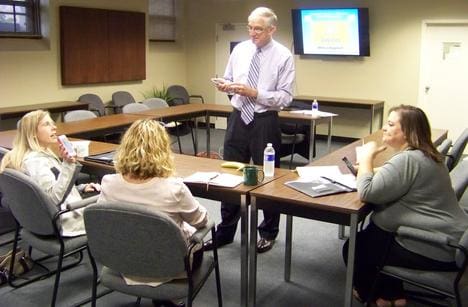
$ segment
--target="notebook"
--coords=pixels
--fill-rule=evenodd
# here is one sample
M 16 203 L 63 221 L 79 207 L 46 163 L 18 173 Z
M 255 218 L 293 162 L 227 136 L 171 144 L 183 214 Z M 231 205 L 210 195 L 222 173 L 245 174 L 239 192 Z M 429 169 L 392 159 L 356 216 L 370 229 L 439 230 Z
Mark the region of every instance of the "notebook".
M 84 157 L 84 160 L 93 162 L 106 164 L 110 165 L 114 165 L 114 159 L 115 151 L 112 151 L 104 153 L 101 154 L 91 155 Z
M 328 178 L 323 178 L 319 178 L 305 179 L 300 179 L 292 181 L 285 182 L 284 184 L 298 191 L 308 195 L 312 197 L 317 197 L 335 194 L 351 192 L 356 191 L 356 189 L 345 185 Z

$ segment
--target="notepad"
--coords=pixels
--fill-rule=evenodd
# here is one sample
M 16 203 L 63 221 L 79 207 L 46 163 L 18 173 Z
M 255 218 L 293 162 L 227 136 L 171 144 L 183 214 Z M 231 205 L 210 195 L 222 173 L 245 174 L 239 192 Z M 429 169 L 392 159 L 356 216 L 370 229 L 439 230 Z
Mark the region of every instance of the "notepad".
M 196 172 L 191 175 L 187 177 L 185 177 L 183 181 L 187 183 L 203 183 L 209 185 L 227 187 L 235 187 L 243 182 L 243 176 L 235 175 L 227 173 L 211 172 Z
M 111 151 L 105 153 L 87 156 L 85 157 L 84 158 L 85 161 L 89 161 L 93 162 L 106 164 L 110 165 L 114 165 L 114 161 L 115 151 Z
M 300 179 L 283 183 L 287 186 L 312 197 L 317 197 L 329 195 L 350 192 L 352 192 L 356 190 L 336 182 L 322 178 L 315 178 L 313 179 Z

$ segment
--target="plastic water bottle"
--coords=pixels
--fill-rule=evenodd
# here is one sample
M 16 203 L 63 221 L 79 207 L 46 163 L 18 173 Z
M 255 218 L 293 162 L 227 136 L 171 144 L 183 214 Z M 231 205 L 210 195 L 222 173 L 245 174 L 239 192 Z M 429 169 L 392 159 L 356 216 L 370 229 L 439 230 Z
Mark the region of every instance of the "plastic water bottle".
M 318 104 L 317 99 L 314 99 L 312 105 L 312 115 L 317 115 L 318 113 Z
M 274 175 L 275 161 L 275 151 L 272 145 L 272 143 L 268 143 L 267 146 L 264 151 L 264 156 L 263 169 L 265 177 L 273 177 Z

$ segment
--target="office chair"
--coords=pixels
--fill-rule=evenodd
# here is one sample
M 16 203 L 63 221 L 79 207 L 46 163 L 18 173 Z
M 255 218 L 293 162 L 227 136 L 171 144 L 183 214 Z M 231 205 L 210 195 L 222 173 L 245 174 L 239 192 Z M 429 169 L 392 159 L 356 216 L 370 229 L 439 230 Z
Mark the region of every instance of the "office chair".
M 426 271 L 386 265 L 378 273 L 393 277 L 436 294 L 436 295 L 420 292 L 409 292 L 411 298 L 432 306 L 436 305 L 431 299 L 437 298 L 440 299 L 450 298 L 455 299 L 456 305 L 461 307 L 463 302 L 462 297 L 467 298 L 468 284 L 464 275 L 467 268 L 468 260 L 468 228 L 464 233 L 459 242 L 454 242 L 451 237 L 405 226 L 400 226 L 397 230 L 398 235 L 400 236 L 431 243 L 431 244 L 455 250 L 455 259 L 458 270 L 453 272 L 451 271 Z
M 465 191 L 468 184 L 468 159 L 463 159 L 465 160 L 460 161 L 450 173 L 451 182 L 458 201 L 460 201 Z M 464 209 L 468 214 L 468 208 L 464 208 Z
M 117 91 L 112 94 L 112 104 L 109 106 L 114 109 L 114 113 L 118 113 L 121 112 L 124 105 L 136 102 L 132 95 L 128 92 L 126 91 Z
M 64 122 L 69 122 L 82 120 L 94 118 L 97 118 L 97 115 L 93 112 L 89 110 L 74 110 L 66 113 L 64 117 Z
M 101 284 L 108 288 L 131 295 L 138 296 L 138 304 L 141 297 L 149 298 L 157 301 L 178 300 L 185 299 L 187 307 L 191 307 L 193 301 L 213 270 L 215 274 L 218 302 L 218 306 L 222 306 L 222 300 L 217 250 L 213 248 L 213 258 L 205 254 L 201 265 L 198 270 L 192 271 L 190 261 L 190 255 L 193 248 L 199 244 L 203 244 L 203 238 L 211 229 L 211 235 L 215 238 L 214 222 L 210 221 L 206 227 L 197 230 L 190 240 L 188 246 L 177 224 L 169 217 L 155 208 L 143 205 L 119 202 L 104 202 L 86 208 L 84 214 L 85 223 L 88 240 L 90 260 L 93 267 L 93 275 L 92 306 L 96 306 L 96 300 L 98 273 L 96 262 L 103 265 L 100 277 Z M 151 278 L 166 278 L 182 274 L 187 277 L 182 279 L 175 279 L 155 287 L 144 285 L 127 285 L 121 274 Z
M 6 207 L 6 204 L 0 204 L 0 235 L 3 235 L 8 233 L 12 233 L 16 228 L 16 223 L 14 217 L 11 212 L 9 208 Z M 1 147 L 0 148 L 0 163 L 4 156 L 9 150 L 5 148 Z M 0 243 L 0 247 L 3 246 L 13 243 L 14 240 L 8 240 Z M 3 192 L 0 188 L 0 202 L 3 197 Z
M 87 239 L 85 235 L 76 237 L 63 237 L 60 232 L 61 226 L 61 221 L 60 217 L 65 213 L 82 208 L 96 201 L 98 196 L 89 198 L 67 205 L 67 209 L 63 210 L 59 210 L 59 205 L 52 202 L 49 196 L 45 194 L 41 188 L 28 176 L 18 171 L 11 169 L 7 169 L 0 174 L 0 188 L 4 191 L 8 191 L 3 197 L 2 201 L 7 204 L 16 220 L 16 229 L 11 262 L 10 262 L 8 282 L 12 287 L 17 288 L 22 287 L 35 281 L 49 277 L 55 274 L 55 280 L 51 303 L 51 306 L 55 306 L 60 279 L 60 273 L 80 263 L 83 257 L 83 252 L 87 247 Z M 36 249 L 48 256 L 39 259 L 35 259 L 34 263 L 47 271 L 18 283 L 13 273 L 15 262 L 14 256 L 17 250 L 18 241 L 20 234 L 22 240 L 32 248 Z M 54 256 L 58 256 L 56 269 L 50 272 L 41 262 Z M 64 258 L 79 253 L 79 258 L 75 261 L 67 265 L 63 265 Z
M 95 112 L 98 117 L 106 115 L 105 109 L 109 106 L 105 106 L 102 100 L 98 95 L 90 93 L 88 93 L 80 96 L 78 99 L 79 102 L 85 102 L 89 104 L 88 110 Z
M 172 106 L 175 105 L 189 104 L 192 97 L 200 100 L 204 104 L 204 100 L 203 96 L 199 95 L 189 95 L 189 94 L 185 87 L 184 87 L 180 85 L 172 85 L 167 88 L 167 92 L 168 96 L 172 98 L 172 99 L 169 104 Z
M 164 122 L 165 127 L 167 131 L 170 135 L 176 136 L 179 148 L 179 152 L 182 153 L 181 143 L 180 136 L 188 134 L 192 130 L 185 123 L 176 121 L 172 121 L 170 122 Z M 163 99 L 159 98 L 149 98 L 141 102 L 151 109 L 155 109 L 168 108 L 169 106 L 167 102 Z M 195 144 L 193 139 L 194 149 L 195 151 Z M 193 137 L 193 131 L 191 136 Z
M 464 152 L 468 139 L 468 128 L 466 128 L 460 136 L 455 141 L 451 150 L 448 154 L 447 162 L 447 166 L 449 170 L 451 170 L 456 166 Z
M 142 103 L 131 103 L 124 105 L 122 108 L 122 113 L 136 113 L 148 110 L 150 109 L 149 107 Z
M 307 141 L 310 139 L 306 137 L 310 134 L 303 125 L 293 124 L 287 124 L 285 123 L 280 125 L 281 134 L 281 138 L 280 157 L 290 155 L 289 168 L 291 170 L 295 152 L 298 153 L 305 158 L 309 160 L 309 146 Z
M 437 151 L 438 151 L 443 155 L 447 155 L 447 154 L 449 150 L 452 145 L 452 140 L 447 138 L 448 139 L 443 140 L 443 142 L 438 146 L 437 147 Z

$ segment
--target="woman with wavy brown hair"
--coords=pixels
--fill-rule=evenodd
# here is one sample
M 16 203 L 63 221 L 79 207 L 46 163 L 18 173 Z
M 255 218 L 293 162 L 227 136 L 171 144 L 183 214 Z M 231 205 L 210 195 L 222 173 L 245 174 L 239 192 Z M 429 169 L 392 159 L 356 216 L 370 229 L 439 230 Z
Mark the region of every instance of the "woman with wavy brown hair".
M 354 282 L 354 296 L 360 300 L 373 301 L 380 307 L 391 306 L 405 306 L 406 302 L 402 282 L 393 278 L 379 275 L 372 294 L 371 289 L 378 272 L 378 267 L 385 264 L 425 270 L 456 270 L 455 251 L 398 236 L 396 232 L 400 225 L 451 236 L 457 242 L 468 227 L 468 217 L 459 206 L 452 187 L 447 167 L 431 141 L 431 131 L 428 119 L 421 109 L 408 105 L 401 105 L 390 109 L 387 122 L 383 128 L 383 146 L 379 146 L 374 141 L 364 145 L 358 161 L 357 189 L 362 201 L 373 204 L 374 208 L 369 225 L 362 231 L 357 234 Z M 374 158 L 385 149 L 388 145 L 397 152 L 379 170 L 374 172 Z M 343 248 L 343 256 L 347 262 L 348 241 Z

